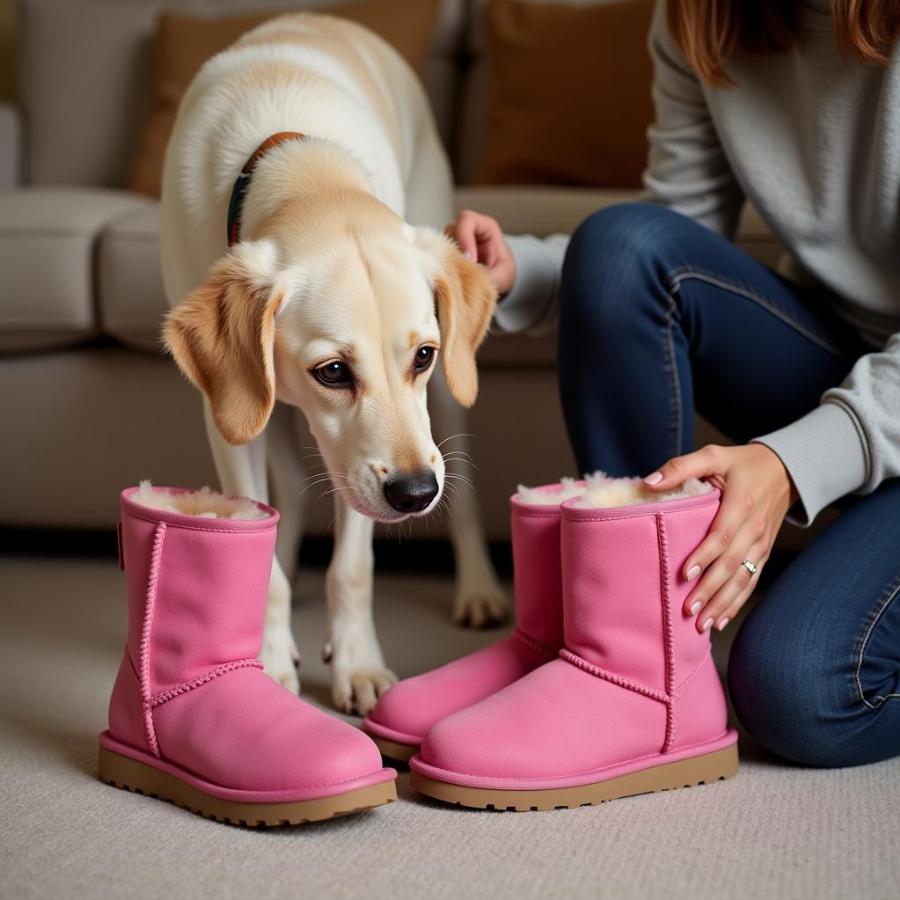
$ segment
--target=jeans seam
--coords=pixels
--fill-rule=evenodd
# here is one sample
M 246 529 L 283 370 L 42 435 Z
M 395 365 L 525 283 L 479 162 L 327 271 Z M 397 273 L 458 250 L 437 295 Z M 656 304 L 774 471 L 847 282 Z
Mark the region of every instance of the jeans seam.
M 873 710 L 881 707 L 887 700 L 900 698 L 900 693 L 889 693 L 885 695 L 875 695 L 870 701 L 865 695 L 862 684 L 861 674 L 864 658 L 868 643 L 875 628 L 887 609 L 900 593 L 900 576 L 888 589 L 886 598 L 870 623 L 860 646 L 855 673 L 855 679 L 860 701 L 868 708 Z
M 839 357 L 843 355 L 841 351 L 827 340 L 817 336 L 761 295 L 743 286 L 731 283 L 720 276 L 711 274 L 689 267 L 682 267 L 669 273 L 667 287 L 670 300 L 674 303 L 674 295 L 680 288 L 681 282 L 690 279 L 696 279 L 736 294 L 755 303 L 821 348 Z
M 672 394 L 674 399 L 673 408 L 675 423 L 675 440 L 671 456 L 680 455 L 683 451 L 683 422 L 684 418 L 681 393 L 680 377 L 678 372 L 674 344 L 673 329 L 673 322 L 677 307 L 673 295 L 668 293 L 669 306 L 665 330 L 665 338 L 669 357 L 670 379 Z

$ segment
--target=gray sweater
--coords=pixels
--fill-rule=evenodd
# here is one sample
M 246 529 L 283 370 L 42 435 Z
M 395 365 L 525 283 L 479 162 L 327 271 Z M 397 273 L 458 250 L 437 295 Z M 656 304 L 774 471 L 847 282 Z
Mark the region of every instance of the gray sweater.
M 649 38 L 655 69 L 653 91 L 656 119 L 650 130 L 650 157 L 644 180 L 648 199 L 681 212 L 729 238 L 733 236 L 743 201 L 748 198 L 790 253 L 792 274 L 822 287 L 821 296 L 873 349 L 859 359 L 846 381 L 823 394 L 820 405 L 795 423 L 757 439 L 778 454 L 794 481 L 802 505 L 791 518 L 807 525 L 828 504 L 850 492 L 869 493 L 885 480 L 900 475 L 900 48 L 888 68 L 864 67 L 840 55 L 835 42 L 828 0 L 806 0 L 801 38 L 790 52 L 765 58 L 739 54 L 727 67 L 737 87 L 717 90 L 701 82 L 691 70 L 667 29 L 663 0 L 659 0 Z M 496 320 L 503 330 L 545 332 L 556 321 L 556 294 L 567 237 L 558 234 L 542 240 L 528 235 L 508 238 L 517 266 L 517 284 L 497 309 Z

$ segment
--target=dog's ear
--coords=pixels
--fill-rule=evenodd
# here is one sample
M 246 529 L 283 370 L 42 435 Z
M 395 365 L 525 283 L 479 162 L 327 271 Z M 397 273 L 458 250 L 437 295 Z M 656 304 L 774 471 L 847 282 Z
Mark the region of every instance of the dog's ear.
M 478 394 L 478 378 L 475 355 L 478 348 L 486 336 L 497 301 L 497 292 L 485 268 L 464 256 L 450 239 L 420 228 L 420 242 L 433 254 L 437 256 L 437 266 L 433 275 L 434 292 L 442 341 L 441 357 L 448 388 L 455 399 L 466 408 L 472 406 Z
M 217 427 L 230 444 L 243 444 L 257 436 L 264 428 L 272 412 L 275 398 L 274 349 L 275 317 L 283 299 L 283 291 L 275 286 L 275 249 L 269 242 L 259 241 L 238 244 L 213 266 L 204 283 L 168 314 L 164 327 L 164 343 L 181 370 L 208 398 Z

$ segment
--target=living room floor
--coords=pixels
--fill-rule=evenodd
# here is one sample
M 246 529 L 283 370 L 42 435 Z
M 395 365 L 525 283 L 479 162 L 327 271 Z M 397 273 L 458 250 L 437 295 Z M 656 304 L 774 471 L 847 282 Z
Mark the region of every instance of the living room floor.
M 736 778 L 720 784 L 621 800 L 591 808 L 524 814 L 469 811 L 446 807 L 411 794 L 406 773 L 399 777 L 399 802 L 365 814 L 297 828 L 254 831 L 216 824 L 168 804 L 103 785 L 95 779 L 96 735 L 105 726 L 106 704 L 124 639 L 125 611 L 121 573 L 111 559 L 10 556 L 0 559 L 0 650 L 5 676 L 0 683 L 0 886 L 9 898 L 192 897 L 465 898 L 587 897 L 636 898 L 896 898 L 900 892 L 900 760 L 854 769 L 814 772 L 784 765 L 742 740 L 742 768 Z M 449 617 L 451 578 L 388 574 L 376 577 L 376 616 L 386 656 L 402 678 L 494 641 L 499 632 L 468 632 L 452 626 Z M 328 704 L 327 670 L 319 659 L 324 623 L 321 568 L 302 575 L 294 623 L 304 656 L 303 685 L 306 698 Z

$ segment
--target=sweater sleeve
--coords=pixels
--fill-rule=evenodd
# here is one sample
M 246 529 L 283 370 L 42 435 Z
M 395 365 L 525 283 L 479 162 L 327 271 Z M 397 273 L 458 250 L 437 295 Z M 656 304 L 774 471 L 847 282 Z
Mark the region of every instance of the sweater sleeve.
M 657 0 L 649 36 L 649 48 L 654 70 L 652 89 L 655 119 L 648 131 L 649 159 L 643 178 L 647 200 L 663 205 L 687 216 L 730 239 L 734 236 L 744 198 L 724 152 L 707 103 L 706 89 L 690 67 L 669 31 L 664 0 Z
M 900 476 L 900 333 L 895 333 L 881 351 L 863 355 L 842 384 L 825 392 L 819 406 L 801 419 L 775 432 L 755 439 L 770 448 L 780 457 L 792 479 L 799 495 L 799 508 L 792 511 L 791 519 L 801 525 L 809 525 L 822 509 L 842 496 L 855 492 L 870 493 L 886 480 Z
M 507 236 L 506 239 L 516 264 L 516 280 L 513 288 L 498 304 L 494 317 L 497 324 L 504 332 L 525 332 L 534 336 L 540 336 L 551 332 L 556 326 L 558 315 L 557 297 L 563 262 L 569 236 L 558 234 L 541 239 L 532 235 Z

